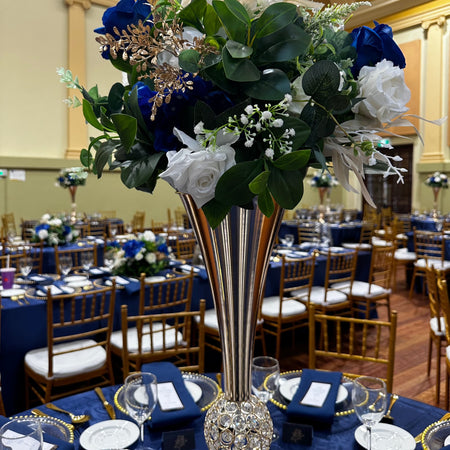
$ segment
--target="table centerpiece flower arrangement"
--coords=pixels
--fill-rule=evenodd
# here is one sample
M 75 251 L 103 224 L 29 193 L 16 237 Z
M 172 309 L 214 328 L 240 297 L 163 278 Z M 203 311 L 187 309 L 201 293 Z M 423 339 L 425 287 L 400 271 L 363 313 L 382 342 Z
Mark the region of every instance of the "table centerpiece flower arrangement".
M 337 178 L 327 171 L 321 171 L 323 172 L 316 171 L 310 181 L 310 186 L 317 188 L 319 193 L 320 201 L 320 205 L 323 205 L 324 198 L 326 194 L 328 200 L 328 195 L 331 188 L 336 186 L 340 183 L 335 179 Z
M 59 217 L 45 213 L 41 218 L 39 225 L 36 226 L 34 230 L 34 234 L 32 238 L 32 242 L 38 242 L 43 241 L 46 246 L 64 245 L 70 243 L 75 242 L 79 234 L 77 230 L 76 231 L 65 217 Z
M 436 219 L 438 215 L 438 201 L 439 193 L 441 189 L 448 189 L 448 178 L 446 174 L 437 171 L 427 177 L 424 183 L 428 186 L 432 188 L 433 192 L 434 199 L 432 215 Z
M 205 421 L 205 439 L 209 448 L 216 448 L 218 436 L 227 437 L 226 448 L 249 445 L 253 448 L 269 448 L 272 437 L 272 426 L 267 407 L 250 394 L 250 364 L 253 348 L 254 338 L 257 314 L 250 313 L 259 310 L 267 268 L 283 209 L 295 209 L 303 195 L 303 181 L 310 166 L 325 171 L 332 165 L 334 174 L 345 189 L 356 191 L 349 183 L 349 172 L 355 173 L 362 193 L 370 205 L 375 206 L 364 184 L 364 168 L 369 165 L 402 180 L 404 169 L 394 164 L 402 159 L 378 145 L 391 126 L 410 126 L 406 113 L 410 92 L 404 81 L 405 60 L 388 25 L 375 23 L 374 29 L 364 26 L 349 33 L 343 29 L 345 21 L 358 7 L 369 2 L 326 6 L 310 0 L 298 0 L 294 3 L 269 1 L 207 0 L 168 1 L 121 0 L 103 14 L 103 26 L 95 30 L 102 56 L 123 74 L 122 83 L 116 82 L 105 97 L 96 86 L 86 89 L 69 70 L 57 69 L 62 83 L 82 93 L 82 100 L 73 97 L 66 100 L 70 106 L 82 105 L 84 117 L 99 133 L 81 153 L 80 161 L 100 178 L 105 169 L 120 170 L 122 182 L 128 187 L 152 193 L 159 178 L 166 180 L 179 192 L 202 251 L 213 293 L 223 344 L 224 394 L 208 411 Z M 249 424 L 251 412 L 257 411 L 261 426 L 257 430 L 245 425 L 241 431 L 234 427 L 235 420 Z M 234 419 L 223 420 L 228 411 L 234 411 Z
M 58 176 L 56 181 L 56 185 L 64 188 L 69 190 L 71 198 L 71 223 L 75 223 L 77 219 L 76 218 L 76 204 L 75 202 L 78 186 L 84 186 L 88 175 L 88 170 L 83 167 L 72 167 L 61 169 Z
M 137 238 L 128 240 L 121 246 L 110 244 L 106 251 L 114 251 L 113 262 L 111 269 L 112 273 L 116 275 L 122 275 L 132 277 L 139 277 L 143 272 L 148 276 L 153 276 L 168 267 L 170 261 L 169 256 L 169 248 L 162 237 L 156 237 L 153 232 L 147 230 Z

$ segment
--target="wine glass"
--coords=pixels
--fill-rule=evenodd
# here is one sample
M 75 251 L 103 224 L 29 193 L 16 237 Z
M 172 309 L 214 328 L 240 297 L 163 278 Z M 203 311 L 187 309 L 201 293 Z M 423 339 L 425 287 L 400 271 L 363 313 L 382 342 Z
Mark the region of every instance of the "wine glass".
M 252 391 L 262 402 L 267 403 L 272 398 L 278 388 L 279 384 L 280 369 L 278 360 L 269 356 L 258 356 L 253 358 L 251 370 L 252 370 Z M 275 440 L 280 436 L 274 427 L 273 432 L 272 440 Z
M 89 271 L 92 266 L 94 261 L 93 258 L 93 254 L 91 251 L 81 252 L 81 263 L 83 267 L 83 268 L 87 274 L 88 278 L 89 276 Z
M 292 246 L 294 243 L 294 235 L 292 234 L 286 234 L 284 237 L 284 244 L 288 247 L 292 247 Z
M 19 259 L 19 268 L 21 273 L 24 278 L 27 278 L 28 276 L 31 272 L 33 265 L 32 258 L 28 256 L 25 256 Z
M 30 418 L 14 418 L 3 425 L 0 430 L 0 450 L 29 449 L 37 450 L 43 448 L 43 442 L 41 422 Z
M 145 372 L 136 372 L 126 377 L 124 385 L 124 402 L 129 415 L 138 423 L 140 430 L 140 441 L 138 449 L 153 449 L 150 447 L 144 447 L 144 422 L 149 419 L 152 412 L 156 405 L 157 399 L 157 381 L 156 377 L 153 373 Z
M 72 269 L 73 263 L 71 255 L 66 254 L 59 256 L 59 262 L 60 270 L 64 277 L 68 275 Z
M 382 418 L 386 412 L 387 402 L 387 391 L 385 382 L 379 378 L 367 376 L 355 378 L 353 385 L 352 396 L 353 407 L 359 419 L 365 426 L 367 430 L 367 450 L 371 450 L 372 446 L 372 429 Z

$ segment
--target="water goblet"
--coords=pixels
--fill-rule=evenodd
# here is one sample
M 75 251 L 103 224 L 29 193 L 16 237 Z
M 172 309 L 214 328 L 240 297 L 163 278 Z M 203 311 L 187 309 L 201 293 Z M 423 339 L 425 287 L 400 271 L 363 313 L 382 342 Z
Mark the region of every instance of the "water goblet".
M 387 391 L 385 382 L 379 378 L 367 376 L 355 378 L 353 385 L 352 396 L 353 406 L 356 414 L 359 419 L 365 426 L 367 430 L 367 450 L 371 450 L 372 446 L 372 429 L 382 418 L 386 412 L 387 402 Z
M 19 269 L 21 273 L 24 278 L 27 278 L 28 276 L 31 272 L 33 265 L 32 258 L 28 256 L 25 256 L 19 259 Z
M 251 370 L 252 376 L 252 391 L 262 402 L 267 403 L 272 398 L 278 388 L 279 384 L 280 369 L 278 360 L 272 357 L 266 356 L 258 356 L 253 358 Z M 272 440 L 275 440 L 280 436 L 274 427 L 273 432 Z
M 71 255 L 61 255 L 59 258 L 59 262 L 60 270 L 63 276 L 64 277 L 68 275 L 72 269 L 73 263 Z
M 111 224 L 110 227 L 110 235 L 114 238 L 116 236 L 118 229 L 117 230 L 117 225 L 113 224 Z
M 94 261 L 93 258 L 93 254 L 91 251 L 81 252 L 81 263 L 89 279 L 89 271 L 92 266 Z
M 43 440 L 41 422 L 38 421 L 31 418 L 14 418 L 3 425 L 0 430 L 0 450 L 19 450 L 23 449 L 38 450 L 43 448 Z
M 294 243 L 294 235 L 292 234 L 286 234 L 284 237 L 284 244 L 288 247 L 292 247 L 292 246 Z
M 151 414 L 155 407 L 157 402 L 157 380 L 155 374 L 144 372 L 136 372 L 126 377 L 124 385 L 124 402 L 128 413 L 137 423 L 140 429 L 140 436 L 139 449 L 147 449 L 152 450 L 152 448 L 148 446 L 144 446 L 144 422 L 149 419 Z

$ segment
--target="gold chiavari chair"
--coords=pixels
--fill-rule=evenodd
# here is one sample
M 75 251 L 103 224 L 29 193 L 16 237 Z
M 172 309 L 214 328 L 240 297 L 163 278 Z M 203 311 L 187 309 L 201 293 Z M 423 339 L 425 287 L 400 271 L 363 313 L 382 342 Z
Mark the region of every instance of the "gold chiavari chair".
M 145 212 L 143 211 L 136 211 L 131 221 L 131 225 L 133 230 L 133 233 L 143 232 L 145 228 Z
M 1 216 L 2 224 L 2 232 L 1 234 L 3 238 L 9 238 L 10 236 L 15 237 L 17 236 L 17 231 L 15 221 L 14 213 L 6 213 Z
M 363 315 L 367 320 L 372 316 L 372 312 L 377 310 L 377 306 L 381 305 L 387 308 L 388 318 L 390 315 L 390 301 L 391 287 L 390 289 L 392 275 L 395 246 L 373 246 L 371 259 L 371 263 L 368 282 L 354 280 L 351 289 L 348 282 L 333 284 L 333 287 L 340 290 L 349 296 L 353 313 L 357 315 Z
M 283 254 L 280 281 L 280 291 L 278 296 L 267 297 L 263 299 L 261 309 L 261 317 L 264 321 L 263 326 L 264 333 L 275 336 L 276 342 L 275 358 L 279 359 L 281 346 L 281 334 L 289 331 L 294 333 L 294 330 L 307 325 L 307 313 L 305 304 L 307 304 L 313 283 L 314 276 L 315 258 L 313 255 L 303 258 L 296 259 L 286 258 Z
M 204 326 L 205 300 L 201 299 L 199 311 L 168 312 L 155 314 L 133 315 L 128 316 L 128 305 L 123 305 L 121 309 L 122 359 L 123 374 L 124 380 L 131 371 L 140 371 L 142 364 L 162 360 L 169 360 L 182 369 L 204 373 Z M 130 334 L 130 329 L 136 331 Z
M 35 233 L 35 228 L 39 223 L 39 221 L 35 220 L 27 220 L 21 219 L 21 232 L 22 240 L 27 241 L 29 241 L 34 237 Z
M 181 236 L 177 236 L 176 241 L 175 252 L 175 256 L 178 260 L 190 262 L 194 255 L 197 242 L 195 238 L 185 238 Z
M 30 393 L 34 393 L 41 403 L 46 403 L 54 399 L 91 389 L 93 386 L 112 385 L 114 381 L 111 360 L 110 343 L 113 321 L 115 298 L 115 283 L 111 286 L 91 291 L 52 296 L 50 289 L 47 294 L 47 346 L 29 351 L 25 356 L 26 405 L 30 408 Z
M 349 249 L 354 249 L 358 251 L 367 251 L 371 250 L 372 246 L 372 238 L 377 227 L 376 222 L 363 221 L 361 227 L 360 237 L 358 242 L 354 242 L 342 243 L 342 247 Z
M 1 268 L 12 267 L 16 269 L 16 273 L 20 272 L 19 271 L 19 263 L 20 259 L 24 257 L 26 254 L 23 247 L 21 249 L 4 255 L 0 255 L 0 266 Z
M 308 223 L 299 223 L 297 227 L 298 237 L 298 243 L 300 244 L 304 242 L 320 242 L 320 226 L 315 226 L 315 222 L 310 222 Z
M 310 305 L 309 310 L 309 365 L 311 369 L 321 368 L 326 370 L 326 362 L 334 359 L 342 362 L 341 370 L 346 377 L 354 378 L 363 373 L 355 373 L 357 368 L 363 369 L 365 375 L 371 375 L 383 378 L 386 382 L 387 390 L 392 393 L 394 369 L 397 320 L 396 310 L 391 312 L 389 321 L 383 321 L 330 315 L 317 313 L 314 305 Z M 320 343 L 316 337 L 320 328 Z
M 107 222 L 102 220 L 98 220 L 100 221 L 89 221 L 87 224 L 87 235 L 90 236 L 94 236 L 101 239 L 106 240 L 109 231 Z
M 84 253 L 88 253 L 92 254 L 92 267 L 96 267 L 98 265 L 97 258 L 97 244 L 93 243 L 88 246 L 68 248 L 61 247 L 55 246 L 54 249 L 55 253 L 55 257 L 56 273 L 61 275 L 60 260 L 63 256 L 67 255 L 71 257 L 72 261 L 72 271 L 78 271 L 83 269 L 82 257 Z

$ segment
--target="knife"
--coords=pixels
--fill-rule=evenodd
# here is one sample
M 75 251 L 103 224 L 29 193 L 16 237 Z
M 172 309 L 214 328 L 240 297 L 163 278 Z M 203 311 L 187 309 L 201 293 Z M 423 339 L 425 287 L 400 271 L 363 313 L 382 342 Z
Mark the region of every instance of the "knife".
M 106 399 L 100 387 L 95 387 L 95 391 L 99 397 L 103 404 L 111 419 L 114 420 L 116 419 L 116 414 L 113 405 L 109 404 Z

